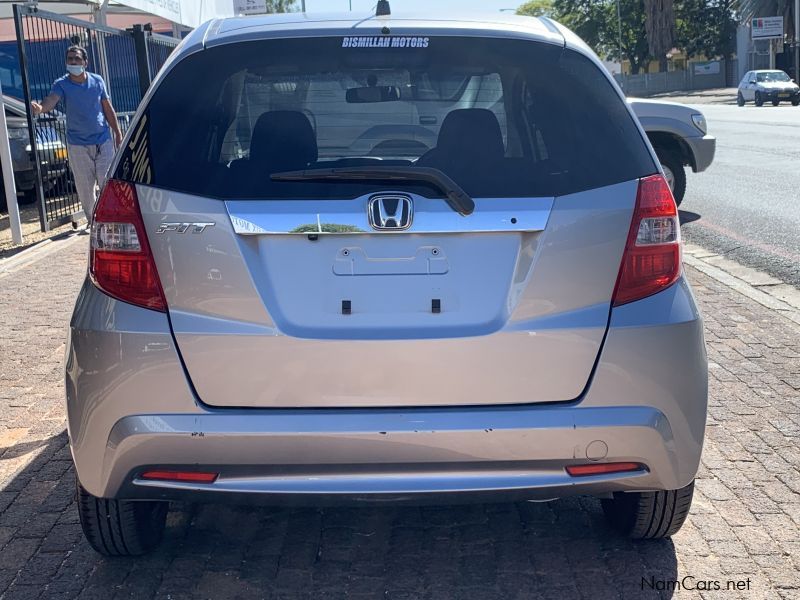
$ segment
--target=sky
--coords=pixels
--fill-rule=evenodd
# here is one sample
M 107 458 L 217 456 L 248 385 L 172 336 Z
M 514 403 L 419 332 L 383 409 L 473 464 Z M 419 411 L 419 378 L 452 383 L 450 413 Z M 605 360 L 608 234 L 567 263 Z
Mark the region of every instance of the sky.
M 525 1 L 523 0 L 390 0 L 391 7 L 394 12 L 402 11 L 419 12 L 432 11 L 439 12 L 443 11 L 448 12 L 452 11 L 456 15 L 464 11 L 477 12 L 496 11 L 507 8 L 514 9 Z M 351 2 L 353 11 L 370 12 L 376 4 L 376 0 L 306 0 L 306 11 L 311 12 L 330 12 L 347 11 Z M 300 6 L 301 2 L 297 0 L 297 5 Z

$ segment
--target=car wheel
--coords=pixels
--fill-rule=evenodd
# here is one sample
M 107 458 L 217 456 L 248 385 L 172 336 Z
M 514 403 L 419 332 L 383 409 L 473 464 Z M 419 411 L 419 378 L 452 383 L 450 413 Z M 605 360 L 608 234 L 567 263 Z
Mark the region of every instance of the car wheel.
M 144 554 L 155 548 L 160 542 L 163 535 L 168 507 L 168 502 L 154 501 L 137 501 L 106 499 L 93 496 L 78 483 L 77 494 L 79 516 L 84 535 L 92 547 L 99 553 L 106 556 L 135 556 Z
M 694 481 L 682 489 L 650 492 L 618 492 L 613 494 L 613 499 L 605 499 L 601 501 L 604 514 L 612 527 L 626 536 L 636 539 L 656 539 L 669 537 L 677 533 L 685 521 L 691 505 L 694 486 Z
M 737 105 L 741 107 L 745 105 L 745 100 L 741 92 L 737 92 Z
M 755 92 L 755 105 L 759 107 L 763 106 L 764 102 L 760 92 Z
M 791 102 L 792 106 L 796 106 L 800 105 L 800 98 L 795 98 L 797 99 L 792 99 Z
M 673 152 L 656 148 L 656 152 L 663 169 L 665 177 L 671 189 L 677 205 L 680 205 L 685 194 L 686 186 L 686 176 L 682 160 Z
M 780 104 L 780 100 L 778 99 L 774 99 L 771 101 L 773 106 L 778 106 Z

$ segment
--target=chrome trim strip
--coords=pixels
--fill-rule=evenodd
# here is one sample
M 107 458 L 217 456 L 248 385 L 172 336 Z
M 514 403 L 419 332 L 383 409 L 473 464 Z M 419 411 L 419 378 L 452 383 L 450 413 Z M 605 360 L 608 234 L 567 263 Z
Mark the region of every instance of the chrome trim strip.
M 517 232 L 543 231 L 546 227 L 555 198 L 487 198 L 475 199 L 476 208 L 473 214 L 465 217 L 455 212 L 441 199 L 431 199 L 407 193 L 386 191 L 381 193 L 411 196 L 414 204 L 414 219 L 409 229 L 375 231 L 369 223 L 368 202 L 376 194 L 370 194 L 351 200 L 249 200 L 225 201 L 234 231 L 240 235 L 307 235 L 311 234 L 340 235 L 368 234 L 373 235 Z

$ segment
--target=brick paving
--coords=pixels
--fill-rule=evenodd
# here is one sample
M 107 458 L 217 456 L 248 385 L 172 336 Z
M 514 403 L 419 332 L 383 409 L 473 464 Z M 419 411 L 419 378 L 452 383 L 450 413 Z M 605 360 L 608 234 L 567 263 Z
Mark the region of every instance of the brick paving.
M 686 526 L 670 541 L 632 542 L 615 535 L 605 526 L 598 501 L 590 498 L 567 499 L 545 504 L 528 503 L 416 508 L 278 509 L 174 504 L 169 514 L 165 543 L 152 555 L 138 559 L 103 559 L 82 539 L 73 497 L 74 479 L 65 430 L 62 365 L 67 323 L 85 268 L 85 239 L 18 271 L 0 275 L 0 598 L 379 598 L 383 599 L 514 598 L 665 598 L 674 595 L 668 581 L 681 580 L 698 590 L 676 592 L 678 597 L 800 599 L 800 327 L 693 269 L 688 271 L 706 320 L 710 370 L 710 407 L 705 451 L 692 512 Z M 726 590 L 729 580 L 750 590 Z

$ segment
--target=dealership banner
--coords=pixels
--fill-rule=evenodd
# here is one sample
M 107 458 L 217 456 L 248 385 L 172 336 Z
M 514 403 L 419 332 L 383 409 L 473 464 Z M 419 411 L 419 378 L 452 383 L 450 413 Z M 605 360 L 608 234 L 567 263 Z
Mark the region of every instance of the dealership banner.
M 782 39 L 784 36 L 784 30 L 783 17 L 778 16 L 776 17 L 753 18 L 751 22 L 752 35 L 752 39 Z

